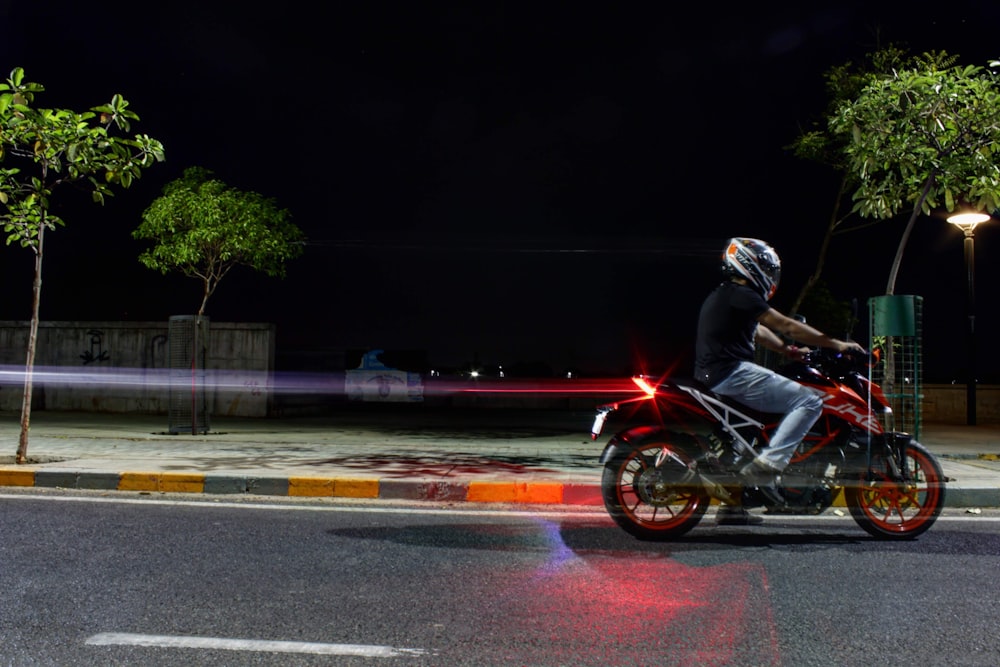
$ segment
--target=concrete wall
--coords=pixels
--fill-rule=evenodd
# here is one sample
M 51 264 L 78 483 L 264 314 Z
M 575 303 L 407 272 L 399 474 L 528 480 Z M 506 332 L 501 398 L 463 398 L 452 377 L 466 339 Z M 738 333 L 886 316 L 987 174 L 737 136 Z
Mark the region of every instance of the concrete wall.
M 168 414 L 170 381 L 168 322 L 42 322 L 39 326 L 33 381 L 33 409 Z M 268 417 L 272 410 L 275 328 L 273 324 L 210 322 L 210 338 L 206 362 L 206 388 L 210 415 Z M 0 321 L 0 368 L 5 376 L 0 380 L 0 410 L 20 411 L 23 395 L 23 378 L 29 326 L 27 322 Z
M 967 420 L 966 406 L 967 388 L 965 384 L 929 384 L 924 386 L 923 398 L 921 405 L 923 421 L 927 423 L 942 423 L 965 424 Z M 976 424 L 1000 424 L 1000 385 L 977 385 L 976 390 Z

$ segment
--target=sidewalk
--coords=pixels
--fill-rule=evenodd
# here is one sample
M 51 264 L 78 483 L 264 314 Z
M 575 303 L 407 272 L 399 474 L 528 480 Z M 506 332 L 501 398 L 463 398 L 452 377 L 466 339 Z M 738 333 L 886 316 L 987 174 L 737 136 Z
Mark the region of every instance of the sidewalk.
M 599 455 L 615 426 L 594 442 L 589 435 L 593 412 L 489 409 L 479 410 L 382 409 L 386 405 L 346 411 L 327 416 L 271 419 L 213 418 L 207 435 L 169 434 L 167 416 L 36 411 L 32 414 L 27 465 L 14 464 L 20 428 L 18 414 L 0 413 L 0 485 L 151 492 L 179 492 L 416 500 L 601 505 Z M 979 426 L 924 424 L 921 442 L 939 457 L 948 480 L 947 507 L 1000 507 L 1000 425 Z

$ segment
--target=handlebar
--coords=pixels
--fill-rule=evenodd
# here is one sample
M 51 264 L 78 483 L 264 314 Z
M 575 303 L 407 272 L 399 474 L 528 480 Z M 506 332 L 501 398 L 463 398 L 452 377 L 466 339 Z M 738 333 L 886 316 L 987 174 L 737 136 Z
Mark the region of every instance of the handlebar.
M 838 371 L 857 370 L 873 366 L 879 362 L 880 356 L 878 349 L 871 351 L 859 352 L 852 350 L 841 352 L 828 348 L 814 348 L 804 355 L 803 360 L 807 365 L 818 366 L 826 369 L 829 374 Z

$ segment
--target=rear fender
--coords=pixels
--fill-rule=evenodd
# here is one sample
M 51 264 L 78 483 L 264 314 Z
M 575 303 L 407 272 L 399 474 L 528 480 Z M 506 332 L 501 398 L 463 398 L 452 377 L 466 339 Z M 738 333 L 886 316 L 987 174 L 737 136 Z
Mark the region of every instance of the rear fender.
M 602 465 L 609 460 L 619 451 L 633 449 L 643 442 L 653 437 L 660 437 L 674 443 L 679 444 L 688 440 L 694 447 L 694 442 L 692 436 L 688 434 L 679 434 L 657 425 L 643 425 L 633 427 L 616 433 L 609 441 L 600 455 L 599 461 Z

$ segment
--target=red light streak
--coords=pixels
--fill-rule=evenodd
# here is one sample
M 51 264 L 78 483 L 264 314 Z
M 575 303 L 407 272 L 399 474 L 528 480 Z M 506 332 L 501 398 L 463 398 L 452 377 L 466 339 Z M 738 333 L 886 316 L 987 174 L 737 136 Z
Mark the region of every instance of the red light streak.
M 603 378 L 483 379 L 438 378 L 425 376 L 422 380 L 424 396 L 443 396 L 455 394 L 573 396 L 594 396 L 596 403 L 625 394 L 636 394 L 636 387 L 626 378 Z M 192 372 L 180 373 L 167 368 L 91 367 L 37 367 L 32 371 L 33 382 L 38 385 L 130 391 L 166 389 L 180 382 L 191 383 Z M 244 391 L 247 377 L 261 378 L 264 388 L 275 394 L 341 395 L 345 393 L 345 380 L 349 371 L 328 373 L 247 371 L 207 369 L 196 373 L 202 387 L 222 391 Z M 22 387 L 27 373 L 23 366 L 0 366 L 0 386 Z
M 656 388 L 652 386 L 648 383 L 644 377 L 641 376 L 637 376 L 632 378 L 633 383 L 637 386 L 651 398 L 656 395 Z

